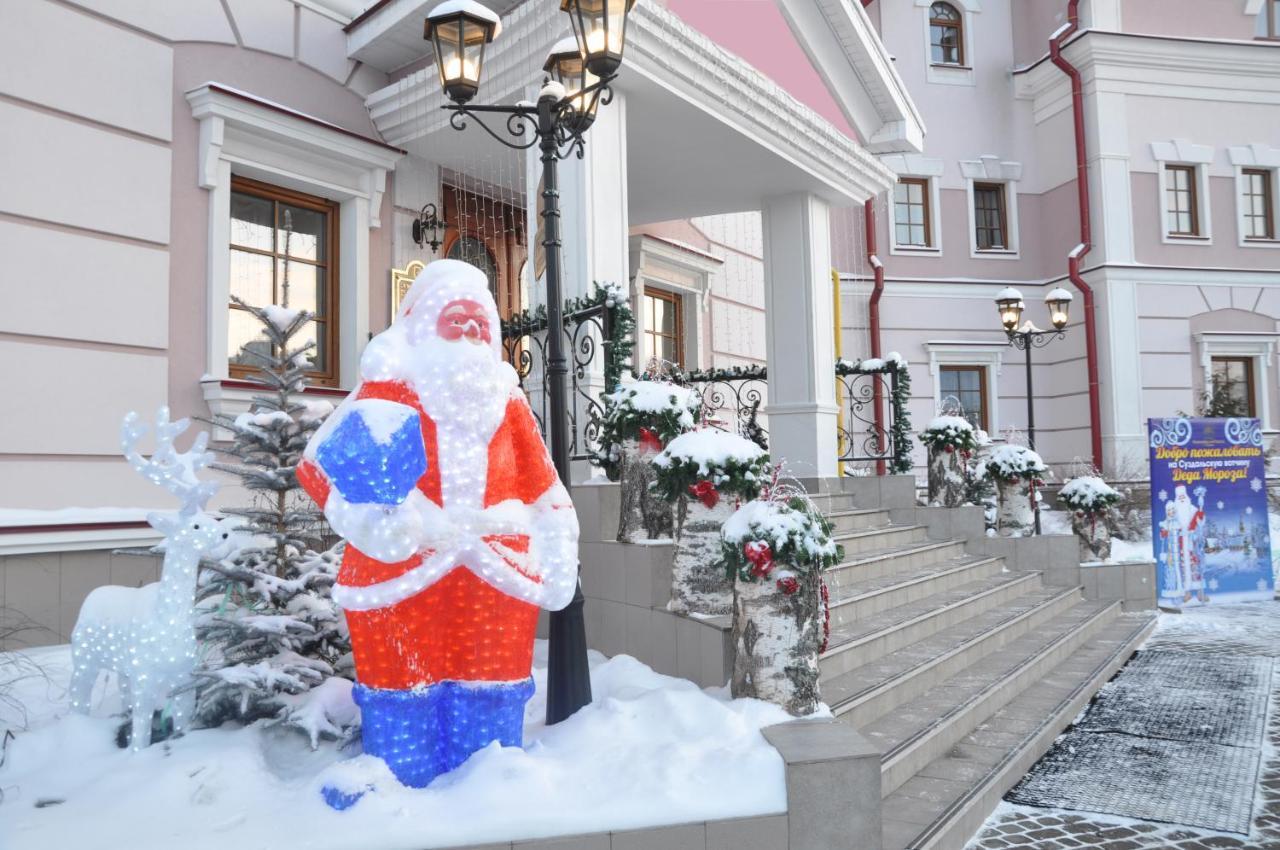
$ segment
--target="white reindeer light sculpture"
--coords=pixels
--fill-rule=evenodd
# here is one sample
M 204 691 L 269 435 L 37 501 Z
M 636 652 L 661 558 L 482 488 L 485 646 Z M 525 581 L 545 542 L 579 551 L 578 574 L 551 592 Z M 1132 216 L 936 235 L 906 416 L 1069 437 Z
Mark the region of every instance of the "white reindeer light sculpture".
M 131 750 L 138 751 L 150 744 L 153 713 L 168 706 L 176 689 L 189 685 L 197 654 L 192 609 L 199 562 L 203 556 L 223 557 L 233 540 L 232 528 L 202 511 L 218 486 L 217 481 L 201 481 L 196 474 L 214 458 L 206 449 L 209 434 L 201 432 L 187 452 L 176 452 L 173 443 L 189 426 L 188 418 L 171 424 L 167 406 L 157 412 L 155 427 L 156 451 L 150 459 L 143 459 L 135 446 L 149 428 L 131 411 L 121 425 L 122 448 L 133 469 L 180 498 L 182 508 L 174 514 L 150 513 L 147 522 L 164 535 L 164 557 L 161 581 L 140 587 L 104 586 L 93 590 L 83 603 L 72 636 L 73 671 L 71 689 L 72 709 L 87 714 L 94 686 L 101 672 L 115 672 L 132 727 Z M 189 689 L 172 701 L 173 734 L 182 734 L 191 717 L 195 693 Z

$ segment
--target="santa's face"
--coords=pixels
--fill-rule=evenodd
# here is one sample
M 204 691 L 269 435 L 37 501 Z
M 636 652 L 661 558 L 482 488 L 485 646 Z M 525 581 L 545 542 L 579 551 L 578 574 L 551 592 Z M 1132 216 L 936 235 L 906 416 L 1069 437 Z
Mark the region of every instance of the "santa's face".
M 440 313 L 437 322 L 436 333 L 440 339 L 452 342 L 463 340 L 476 345 L 485 345 L 491 342 L 491 333 L 487 311 L 481 304 L 469 299 L 459 299 L 448 303 Z

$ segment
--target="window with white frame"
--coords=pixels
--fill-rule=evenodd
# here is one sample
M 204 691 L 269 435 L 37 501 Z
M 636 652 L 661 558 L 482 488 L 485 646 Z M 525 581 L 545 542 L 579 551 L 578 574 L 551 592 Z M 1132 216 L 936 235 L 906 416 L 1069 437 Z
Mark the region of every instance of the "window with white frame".
M 1158 167 L 1158 194 L 1162 227 L 1162 240 L 1167 243 L 1194 241 L 1208 243 L 1212 235 L 1209 199 L 1208 169 L 1213 159 L 1214 150 L 1211 146 L 1199 145 L 1183 140 L 1173 140 L 1169 142 L 1152 142 L 1151 148 Z
M 904 177 L 895 185 L 894 196 L 894 231 L 896 244 L 900 247 L 933 248 L 932 218 L 933 214 L 929 178 Z
M 1236 175 L 1236 199 L 1238 244 L 1243 247 L 1256 248 L 1280 248 L 1280 224 L 1277 220 L 1280 195 L 1280 149 L 1261 144 L 1228 147 L 1228 156 Z
M 976 85 L 973 67 L 974 61 L 974 24 L 981 7 L 980 0 L 913 0 L 919 11 L 925 63 L 926 78 L 929 83 L 969 86 Z
M 969 340 L 932 340 L 924 344 L 928 353 L 930 373 L 933 379 L 934 410 L 940 413 L 950 404 L 958 403 L 963 408 L 963 414 L 973 425 L 990 433 L 997 433 L 1000 426 L 998 419 L 998 377 L 1001 371 L 1004 355 L 1008 350 L 1008 344 Z
M 930 61 L 934 64 L 952 65 L 961 66 L 965 65 L 964 41 L 964 23 L 962 14 L 955 6 L 948 2 L 933 2 L 930 8 Z
M 1272 364 L 1280 334 L 1272 332 L 1230 332 L 1206 331 L 1195 334 L 1202 372 L 1200 406 L 1217 415 L 1258 417 L 1264 429 L 1272 428 L 1270 409 L 1274 375 Z
M 967 181 L 970 221 L 970 244 L 972 256 L 1011 258 L 1017 256 L 1019 244 L 1017 202 L 1017 182 L 1021 176 L 1021 163 L 1003 162 L 994 157 L 984 157 L 977 161 L 961 161 L 961 170 Z
M 1275 40 L 1280 39 L 1280 0 L 1260 0 L 1256 19 L 1255 38 Z

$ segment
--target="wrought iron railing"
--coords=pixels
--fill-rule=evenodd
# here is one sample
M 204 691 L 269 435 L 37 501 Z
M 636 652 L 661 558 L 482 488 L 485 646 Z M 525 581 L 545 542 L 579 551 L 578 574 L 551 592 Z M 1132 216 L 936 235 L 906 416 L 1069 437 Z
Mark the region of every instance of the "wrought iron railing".
M 671 377 L 673 381 L 693 390 L 701 397 L 704 423 L 740 435 L 757 443 L 764 448 L 768 448 L 768 433 L 762 407 L 767 399 L 768 383 L 766 367 L 753 366 L 711 370 L 676 371 Z
M 897 398 L 898 372 L 894 368 L 881 371 L 853 371 L 842 374 L 837 370 L 838 401 L 842 410 L 838 430 L 838 460 L 849 463 L 882 461 L 893 462 L 896 457 L 895 432 L 891 425 L 898 414 L 892 410 L 892 399 Z

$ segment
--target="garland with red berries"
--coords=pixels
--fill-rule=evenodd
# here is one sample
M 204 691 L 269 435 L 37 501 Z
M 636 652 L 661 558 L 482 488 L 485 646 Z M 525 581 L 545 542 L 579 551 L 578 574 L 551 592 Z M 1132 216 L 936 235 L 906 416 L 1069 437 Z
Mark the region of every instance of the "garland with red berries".
M 709 508 L 715 507 L 722 497 L 732 497 L 742 501 L 754 500 L 771 478 L 771 462 L 768 454 L 753 442 L 735 434 L 711 429 L 684 433 L 674 438 L 652 461 L 655 476 L 654 491 L 672 504 L 682 496 L 696 499 Z M 707 448 L 713 449 L 716 456 L 711 458 Z

